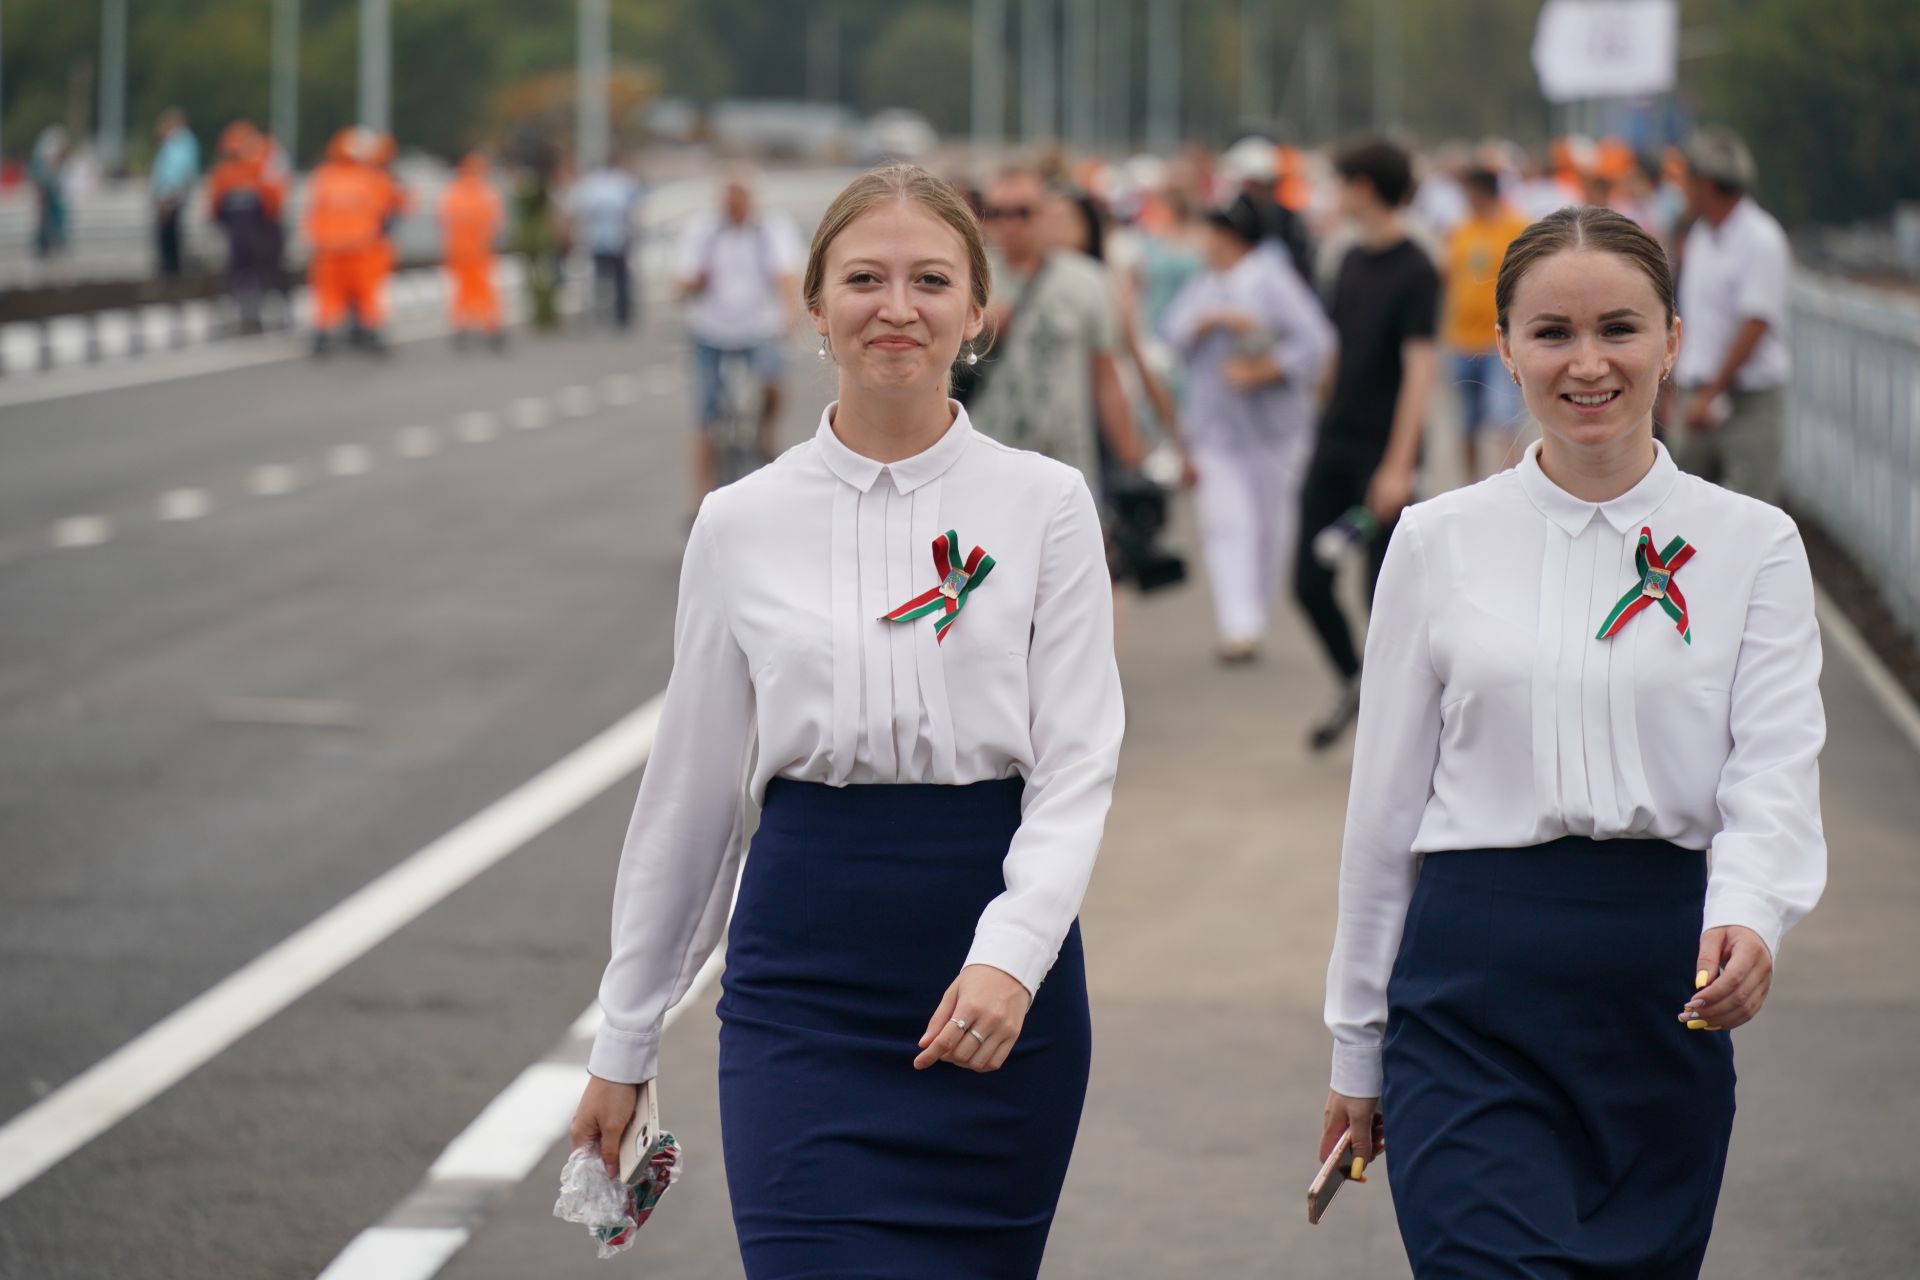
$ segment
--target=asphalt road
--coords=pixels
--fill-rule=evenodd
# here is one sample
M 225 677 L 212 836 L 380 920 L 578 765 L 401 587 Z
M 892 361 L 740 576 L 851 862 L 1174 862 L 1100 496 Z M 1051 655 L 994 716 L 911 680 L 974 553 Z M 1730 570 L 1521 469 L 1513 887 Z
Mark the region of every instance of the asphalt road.
M 0 977 L 0 1122 L 11 1117 L 605 728 L 664 686 L 682 531 L 688 387 L 680 347 L 663 325 L 640 337 L 523 338 L 505 360 L 412 343 L 387 362 L 280 363 L 0 410 Z M 1110 835 L 1086 914 L 1098 1038 L 1093 1092 L 1047 1275 L 1404 1276 L 1391 1216 L 1391 1165 L 1312 1233 L 1299 1221 L 1327 1055 L 1318 1021 L 1347 761 L 1299 747 L 1326 680 L 1298 629 L 1284 621 L 1263 665 L 1229 673 L 1212 666 L 1199 586 L 1129 606 L 1121 636 L 1131 732 Z M 416 1188 L 436 1154 L 528 1064 L 547 1054 L 590 998 L 606 946 L 606 897 L 634 786 L 629 775 L 0 1204 L 0 1277 L 311 1277 Z M 1916 754 L 1838 648 L 1829 646 L 1826 688 L 1833 731 L 1824 780 L 1834 871 L 1828 900 L 1790 940 L 1768 1015 L 1741 1036 L 1742 1112 L 1708 1275 L 1773 1280 L 1913 1274 L 1920 1109 L 1907 1085 L 1920 1041 Z M 736 1277 L 719 1163 L 709 996 L 670 1032 L 663 1063 L 672 1123 L 691 1149 L 691 1169 L 627 1264 L 598 1264 L 584 1235 L 549 1218 L 559 1150 L 509 1194 L 442 1274 L 465 1279 L 582 1274 Z M 801 438 L 827 394 L 824 371 L 799 351 L 785 437 Z M 113 520 L 98 546 L 53 547 L 48 529 L 85 514 Z M 160 520 L 163 494 L 203 490 L 203 517 Z M 365 469 L 334 465 L 354 445 Z

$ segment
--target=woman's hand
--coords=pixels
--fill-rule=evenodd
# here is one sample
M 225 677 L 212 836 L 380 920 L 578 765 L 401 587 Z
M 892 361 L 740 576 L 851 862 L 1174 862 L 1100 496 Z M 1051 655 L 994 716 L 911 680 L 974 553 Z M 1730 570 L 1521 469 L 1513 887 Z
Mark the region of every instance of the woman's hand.
M 608 1177 L 617 1181 L 619 1177 L 619 1143 L 635 1112 L 639 1088 L 637 1084 L 613 1082 L 591 1075 L 572 1121 L 570 1132 L 570 1150 L 589 1144 L 599 1148 Z
M 1323 1163 L 1330 1156 L 1343 1133 L 1351 1131 L 1354 1152 L 1365 1163 L 1371 1163 L 1384 1148 L 1384 1132 L 1376 1098 L 1357 1098 L 1330 1091 L 1323 1116 L 1323 1133 L 1320 1141 L 1318 1159 Z
M 916 1070 L 922 1070 L 944 1060 L 980 1073 L 995 1071 L 1004 1064 L 1020 1034 L 1031 998 L 1025 986 L 1014 977 L 992 966 L 978 964 L 966 966 L 947 991 L 918 1044 L 922 1050 L 913 1063 Z
M 1723 926 L 1706 931 L 1702 936 L 1697 961 L 1696 987 L 1706 981 L 1688 1002 L 1681 1017 L 1692 1030 L 1730 1030 L 1749 1022 L 1758 1014 L 1770 990 L 1773 962 L 1766 944 L 1755 931 L 1742 926 Z

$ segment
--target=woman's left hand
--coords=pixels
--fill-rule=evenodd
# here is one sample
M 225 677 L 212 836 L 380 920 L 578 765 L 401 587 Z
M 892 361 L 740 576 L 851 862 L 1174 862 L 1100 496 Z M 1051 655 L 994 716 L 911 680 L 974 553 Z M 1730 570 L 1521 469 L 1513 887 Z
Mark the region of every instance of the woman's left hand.
M 982 1073 L 997 1070 L 1004 1064 L 1020 1034 L 1031 999 L 1026 987 L 1012 976 L 992 966 L 977 964 L 966 966 L 946 992 L 919 1043 L 922 1050 L 913 1063 L 916 1070 L 923 1070 L 943 1060 Z
M 1709 978 L 1707 985 L 1695 993 L 1685 1006 L 1688 1023 L 1704 1022 L 1703 1030 L 1729 1030 L 1750 1022 L 1759 1012 L 1769 992 L 1773 967 L 1772 957 L 1764 941 L 1755 931 L 1741 926 L 1724 926 L 1708 930 L 1702 935 L 1696 967 Z

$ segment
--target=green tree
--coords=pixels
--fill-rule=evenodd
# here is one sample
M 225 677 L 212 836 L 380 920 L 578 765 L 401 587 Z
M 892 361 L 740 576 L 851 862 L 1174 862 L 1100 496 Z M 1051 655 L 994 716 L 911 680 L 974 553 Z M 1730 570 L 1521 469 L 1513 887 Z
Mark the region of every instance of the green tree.
M 942 132 L 964 132 L 969 126 L 971 99 L 971 29 L 967 16 L 948 5 L 921 3 L 900 11 L 864 52 L 860 80 L 862 105 L 870 110 L 899 106 L 919 111 Z

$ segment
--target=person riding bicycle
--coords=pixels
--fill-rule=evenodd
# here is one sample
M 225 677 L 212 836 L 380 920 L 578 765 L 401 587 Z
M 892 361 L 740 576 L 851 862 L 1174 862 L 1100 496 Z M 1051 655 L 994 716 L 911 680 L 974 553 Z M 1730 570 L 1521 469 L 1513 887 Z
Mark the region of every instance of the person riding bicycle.
M 725 181 L 720 212 L 693 221 L 681 239 L 677 272 L 680 296 L 689 301 L 688 324 L 693 338 L 701 429 L 694 448 L 694 507 L 717 484 L 717 428 L 724 414 L 724 363 L 730 358 L 748 362 L 762 389 L 755 440 L 761 460 L 771 459 L 785 363 L 785 345 L 797 317 L 798 277 L 805 251 L 797 229 L 786 217 L 757 209 L 752 173 L 736 169 Z

